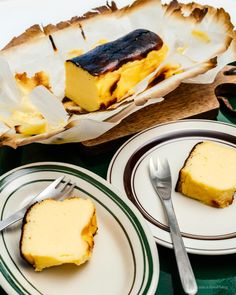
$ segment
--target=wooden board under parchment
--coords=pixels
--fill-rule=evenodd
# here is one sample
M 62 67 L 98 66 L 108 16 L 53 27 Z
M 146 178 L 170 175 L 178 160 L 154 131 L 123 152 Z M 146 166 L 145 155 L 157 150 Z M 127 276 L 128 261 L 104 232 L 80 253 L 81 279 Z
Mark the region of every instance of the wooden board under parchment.
M 87 147 L 92 147 L 116 140 L 138 132 L 155 125 L 166 122 L 176 120 L 187 118 L 197 118 L 212 119 L 216 118 L 219 108 L 219 103 L 215 95 L 215 88 L 222 83 L 236 83 L 236 75 L 229 75 L 230 71 L 236 67 L 226 66 L 217 76 L 214 83 L 210 84 L 182 84 L 175 90 L 166 96 L 163 102 L 151 105 L 136 112 L 127 117 L 118 125 L 101 136 L 95 139 L 83 142 L 82 144 Z

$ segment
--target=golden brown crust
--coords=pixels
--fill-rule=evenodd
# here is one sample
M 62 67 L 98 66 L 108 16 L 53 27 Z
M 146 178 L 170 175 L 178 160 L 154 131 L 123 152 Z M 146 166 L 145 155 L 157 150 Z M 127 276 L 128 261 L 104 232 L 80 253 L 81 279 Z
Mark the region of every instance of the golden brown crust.
M 129 5 L 126 6 L 120 9 L 118 9 L 118 13 L 122 15 L 122 14 L 126 14 L 148 4 L 154 3 L 155 4 L 160 4 L 161 6 L 161 0 L 137 0 L 135 1 Z
M 45 36 L 39 25 L 36 24 L 27 29 L 25 32 L 18 36 L 13 38 L 2 50 L 5 50 L 15 46 L 17 46 L 28 42 L 39 37 Z
M 11 135 L 7 133 L 5 133 L 0 136 L 0 147 L 4 146 L 8 146 L 14 148 L 15 150 L 18 146 L 17 142 L 17 138 L 16 138 L 15 134 Z
M 80 17 L 74 17 L 67 21 L 61 22 L 55 25 L 48 24 L 50 25 L 43 27 L 43 32 L 38 24 L 28 29 L 21 35 L 15 38 L 6 46 L 4 50 L 10 49 L 22 44 L 26 44 L 31 41 L 39 39 L 46 36 L 50 38 L 50 34 L 63 29 L 75 26 L 81 29 L 81 33 L 83 34 L 83 22 L 96 16 L 101 18 L 110 14 L 114 14 L 118 17 L 123 14 L 125 15 L 133 10 L 140 9 L 149 5 L 154 8 L 161 4 L 161 0 L 137 0 L 132 4 L 120 9 L 117 8 L 114 2 L 112 4 L 96 8 Z M 181 21 L 191 22 L 193 21 L 198 23 L 205 17 L 209 17 L 209 21 L 220 23 L 224 29 L 224 32 L 228 32 L 228 37 L 221 49 L 222 53 L 231 43 L 232 48 L 236 55 L 236 33 L 232 29 L 233 27 L 230 21 L 229 14 L 222 9 L 218 9 L 205 5 L 200 5 L 195 3 L 185 4 L 181 4 L 174 0 L 170 4 L 162 6 L 164 11 L 176 17 Z M 28 144 L 37 141 L 43 141 L 69 128 L 70 124 L 69 123 L 66 127 L 59 130 L 33 136 L 22 138 L 24 137 L 18 134 L 6 133 L 0 136 L 0 146 L 7 145 L 15 148 L 18 146 Z M 69 105 L 67 110 L 71 109 L 71 113 L 80 113 L 79 108 L 75 109 L 73 106 Z M 183 15 L 184 10 L 188 12 L 189 17 L 185 18 Z M 173 84 L 168 88 L 172 91 L 176 85 Z M 61 134 L 61 143 L 66 143 L 63 139 L 63 134 Z M 234 40 L 231 42 L 233 36 L 234 34 Z
M 43 27 L 44 33 L 47 35 L 49 35 L 53 33 L 58 30 L 57 26 L 52 24 L 48 24 L 48 25 Z
M 94 246 L 94 242 L 93 237 L 96 235 L 98 228 L 97 224 L 96 211 L 95 207 L 92 215 L 88 223 L 84 228 L 82 232 L 82 236 L 84 240 L 87 244 L 88 250 L 87 248 L 88 254 L 89 255 L 92 251 Z M 50 199 L 50 198 L 44 200 L 40 202 L 36 202 L 29 207 L 26 211 L 22 221 L 21 232 L 20 243 L 19 241 L 20 256 L 29 264 L 34 266 L 34 262 L 33 257 L 31 261 L 30 258 L 31 258 L 28 254 L 28 260 L 27 258 L 24 254 L 22 250 L 23 238 L 26 224 L 29 222 L 29 216 L 33 208 L 38 205 L 42 202 L 47 201 L 58 202 L 54 199 Z M 69 197 L 65 200 L 80 199 L 80 197 L 79 197 Z
M 22 251 L 22 244 L 23 238 L 25 227 L 28 221 L 27 220 L 29 214 L 33 207 L 38 204 L 37 202 L 33 204 L 26 210 L 26 211 L 22 221 L 21 234 L 19 245 L 20 250 L 20 254 L 23 259 L 28 263 L 31 265 L 33 264 L 31 260 L 30 262 L 24 255 Z
M 73 24 L 72 20 L 74 17 L 70 20 L 66 21 L 63 21 L 56 24 L 49 24 L 43 27 L 44 33 L 47 35 L 49 35 L 55 32 L 66 28 L 71 26 Z
M 233 196 L 231 200 L 227 200 L 224 204 L 223 206 L 222 203 L 221 203 L 216 200 L 211 200 L 211 206 L 217 208 L 223 208 L 228 206 L 232 204 L 233 200 Z
M 233 36 L 233 26 L 230 20 L 229 13 L 225 12 L 223 8 L 216 8 L 206 5 L 202 5 L 195 3 L 184 4 L 180 3 L 176 0 L 174 0 L 168 4 L 164 5 L 161 4 L 161 0 L 136 0 L 135 2 L 120 9 L 117 8 L 115 4 L 98 7 L 86 13 L 82 16 L 78 17 L 74 17 L 67 21 L 59 23 L 55 25 L 49 25 L 44 28 L 45 34 L 52 34 L 57 31 L 61 30 L 74 25 L 79 27 L 85 40 L 86 37 L 83 31 L 83 21 L 96 17 L 100 17 L 109 14 L 116 13 L 118 17 L 129 13 L 135 11 L 133 10 L 139 9 L 143 6 L 151 4 L 162 5 L 163 9 L 164 12 L 172 17 L 176 18 L 181 21 L 188 22 L 189 24 L 196 23 L 200 23 L 204 17 L 210 17 L 210 21 L 221 23 L 228 35 L 228 37 L 225 41 L 225 45 L 222 49 L 222 51 L 226 50 L 230 44 L 232 40 Z M 189 13 L 188 17 L 184 17 L 184 11 Z
M 42 85 L 48 89 L 49 90 L 51 90 L 51 87 L 49 82 L 49 78 L 47 74 L 43 71 L 39 71 L 41 72 L 36 72 L 33 77 L 28 77 L 27 73 L 25 72 L 21 73 L 17 73 L 15 74 L 15 78 L 18 84 L 25 88 L 29 90 L 31 90 L 37 86 Z
M 194 3 L 184 4 L 180 3 L 176 0 L 174 0 L 168 4 L 164 5 L 161 4 L 161 0 L 136 0 L 135 2 L 120 9 L 118 9 L 114 1 L 109 5 L 108 3 L 103 6 L 97 7 L 87 12 L 81 16 L 76 16 L 67 21 L 63 21 L 56 24 L 49 24 L 43 27 L 43 32 L 39 25 L 35 25 L 26 30 L 24 33 L 17 37 L 14 37 L 4 48 L 4 50 L 20 44 L 26 43 L 30 40 L 34 39 L 41 35 L 41 36 L 46 35 L 47 36 L 56 32 L 64 29 L 71 26 L 78 26 L 82 31 L 83 27 L 83 21 L 93 18 L 97 16 L 103 16 L 108 14 L 115 13 L 120 16 L 131 12 L 141 7 L 147 5 L 152 4 L 162 5 L 163 9 L 166 13 L 181 20 L 183 20 L 192 23 L 197 23 L 201 22 L 203 18 L 207 15 L 211 16 L 213 21 L 220 22 L 225 28 L 231 38 L 228 43 L 227 41 L 228 46 L 233 36 L 232 29 L 233 31 L 233 26 L 230 20 L 229 14 L 225 12 L 223 8 L 216 8 L 206 5 L 202 5 Z M 189 16 L 186 18 L 183 14 L 184 10 L 189 12 Z
M 176 183 L 175 190 L 177 192 L 178 192 L 182 193 L 182 189 L 183 177 L 182 172 L 190 158 L 192 158 L 194 152 L 197 147 L 198 146 L 204 143 L 205 142 L 200 142 L 196 144 L 191 150 L 182 167 L 179 172 L 178 178 Z
M 187 163 L 193 156 L 193 154 L 196 149 L 199 145 L 204 144 L 204 142 L 199 142 L 193 147 L 183 165 L 180 171 L 179 172 L 178 178 L 176 183 L 175 190 L 177 192 L 183 193 L 184 194 L 182 190 L 182 185 L 184 181 L 185 181 L 182 173 Z M 223 208 L 228 206 L 231 205 L 234 199 L 234 193 L 230 199 L 228 198 L 223 202 L 225 203 L 219 202 L 217 199 L 213 199 L 209 201 L 211 202 L 206 202 L 206 204 L 216 208 Z
M 229 41 L 227 42 L 227 46 L 228 46 L 233 37 L 233 33 L 232 32 L 234 27 L 231 22 L 230 17 L 230 15 L 222 8 L 217 8 L 207 5 L 202 5 L 194 2 L 186 4 L 180 3 L 177 1 L 172 1 L 171 3 L 165 6 L 166 8 L 166 14 L 173 16 L 171 17 L 176 17 L 177 19 L 186 21 L 190 23 L 200 23 L 203 19 L 205 17 L 209 17 L 210 22 L 221 23 L 222 27 L 224 27 L 227 34 L 229 34 Z M 183 14 L 187 12 L 188 12 L 188 16 L 186 18 Z
M 110 5 L 105 6 L 97 7 L 92 10 L 87 12 L 81 16 L 75 16 L 70 19 L 69 20 L 60 22 L 54 25 L 53 24 L 49 24 L 43 27 L 43 29 L 46 35 L 49 35 L 55 32 L 69 27 L 74 25 L 75 26 L 82 27 L 82 23 L 83 21 L 94 17 L 103 14 L 109 14 L 119 9 L 117 7 L 114 1 L 112 4 Z
M 63 100 L 63 105 L 65 109 L 68 113 L 68 114 L 72 115 L 70 114 L 80 114 L 87 113 L 86 111 L 82 109 L 79 105 L 75 104 L 76 103 L 72 101 L 67 98 Z
M 96 211 L 94 208 L 93 216 L 92 214 L 91 218 L 88 223 L 84 228 L 81 233 L 83 238 L 86 242 L 88 246 L 88 250 L 87 248 L 88 253 L 91 253 L 94 247 L 94 240 L 93 238 L 96 234 L 98 229 L 96 215 Z
M 124 7 L 120 9 L 118 9 L 115 2 L 113 0 L 110 5 L 108 3 L 104 6 L 97 7 L 85 13 L 81 16 L 75 16 L 70 19 L 69 20 L 60 22 L 54 25 L 50 24 L 47 24 L 49 25 L 43 27 L 45 34 L 48 35 L 60 30 L 64 29 L 73 25 L 80 27 L 82 27 L 83 21 L 93 18 L 97 16 L 106 15 L 116 12 L 118 12 L 121 16 L 121 14 L 125 14 L 146 4 L 146 3 L 157 2 L 161 2 L 158 0 L 138 0 L 129 5 Z
M 64 131 L 69 128 L 70 124 L 69 122 L 68 125 L 59 129 L 47 132 L 48 133 L 39 134 L 31 136 L 25 137 L 24 137 L 20 134 L 11 134 L 6 133 L 0 136 L 0 147 L 3 146 L 7 146 L 11 147 L 15 149 L 19 146 L 21 146 L 29 144 L 35 142 L 43 141 L 56 135 L 63 132 Z

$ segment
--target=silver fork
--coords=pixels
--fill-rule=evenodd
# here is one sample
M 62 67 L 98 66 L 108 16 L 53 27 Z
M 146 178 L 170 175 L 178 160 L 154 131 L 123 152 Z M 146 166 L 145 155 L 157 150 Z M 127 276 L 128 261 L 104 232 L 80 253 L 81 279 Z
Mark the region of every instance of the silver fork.
M 39 202 L 47 198 L 56 198 L 60 199 L 67 196 L 72 193 L 76 184 L 71 182 L 70 180 L 67 180 L 64 184 L 63 181 L 65 177 L 61 176 L 54 181 L 35 197 L 26 205 L 22 208 L 0 222 L 0 231 L 1 231 L 7 227 L 18 221 L 23 218 L 26 211 L 30 206 L 36 202 Z
M 151 182 L 157 194 L 162 202 L 164 208 L 167 216 L 168 222 L 170 229 L 171 237 L 176 258 L 177 265 L 182 285 L 183 288 L 186 294 L 193 295 L 197 293 L 198 289 L 197 285 L 191 265 L 185 248 L 178 224 L 174 210 L 172 201 L 171 196 L 172 185 L 170 168 L 167 159 L 162 159 L 157 158 L 156 162 L 151 156 L 149 164 L 149 173 Z

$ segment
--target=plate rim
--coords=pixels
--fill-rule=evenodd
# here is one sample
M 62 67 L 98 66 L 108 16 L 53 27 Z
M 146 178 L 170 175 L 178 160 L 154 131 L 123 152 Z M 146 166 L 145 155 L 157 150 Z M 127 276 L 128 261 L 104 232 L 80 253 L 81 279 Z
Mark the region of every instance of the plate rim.
M 91 171 L 82 167 L 72 164 L 62 162 L 52 161 L 44 161 L 42 162 L 36 162 L 20 166 L 13 169 L 5 173 L 0 176 L 0 187 L 4 186 L 3 185 L 2 180 L 10 175 L 26 168 L 33 167 L 41 172 L 40 167 L 45 166 L 57 166 L 66 170 L 63 172 L 68 172 L 68 168 L 83 174 L 93 181 L 89 183 L 94 186 L 105 194 L 101 187 L 105 188 L 114 195 L 113 198 L 110 198 L 115 205 L 119 209 L 117 210 L 122 210 L 125 215 L 129 218 L 129 222 L 133 229 L 139 237 L 141 246 L 145 248 L 144 252 L 144 256 L 145 260 L 147 260 L 147 256 L 151 256 L 148 259 L 151 259 L 151 264 L 149 261 L 148 265 L 152 270 L 151 280 L 148 279 L 149 284 L 147 288 L 147 282 L 144 283 L 146 294 L 152 294 L 156 291 L 159 280 L 160 272 L 159 257 L 157 248 L 150 230 L 147 225 L 145 220 L 141 214 L 134 205 L 130 201 L 127 203 L 124 196 L 117 189 L 104 179 L 98 175 Z M 26 294 L 24 293 L 18 293 L 1 272 L 0 281 L 2 288 L 9 294 Z M 143 233 L 141 234 L 141 238 L 135 225 L 131 221 L 131 217 L 127 214 L 128 210 L 133 215 L 132 219 L 137 219 L 140 228 Z M 48 169 L 47 171 L 52 172 L 57 172 L 58 170 L 53 170 Z M 82 178 L 78 175 L 74 174 L 75 177 Z M 3 233 L 0 233 L 2 239 L 3 237 Z M 94 184 L 94 180 L 98 184 L 96 185 Z M 127 211 L 123 211 L 125 206 Z M 143 290 L 143 286 L 141 286 L 141 290 Z M 0 261 L 0 267 L 1 265 L 2 261 Z M 12 279 L 11 275 L 9 279 Z M 121 207 L 117 204 L 119 203 Z M 31 174 L 32 172 L 27 173 Z M 9 275 L 9 272 L 6 273 Z
M 192 123 L 198 124 L 197 123 L 203 124 L 201 123 L 211 124 L 217 126 L 225 126 L 236 129 L 236 126 L 233 124 L 222 122 L 204 119 L 185 119 L 183 120 L 176 120 L 163 123 L 152 126 L 146 129 L 141 131 L 134 135 L 122 144 L 113 156 L 109 164 L 106 177 L 107 181 L 116 186 L 112 180 L 112 176 L 114 172 L 113 166 L 121 154 L 124 149 L 131 144 L 134 140 L 139 139 L 144 139 L 141 146 L 145 146 L 150 139 L 151 141 L 150 137 L 145 141 L 145 134 L 150 132 L 150 131 L 158 129 L 165 126 L 171 126 L 177 124 L 182 125 Z M 229 254 L 236 253 L 236 249 L 217 250 L 190 248 L 186 247 L 187 252 L 189 253 L 203 255 L 224 255 Z M 154 238 L 157 244 L 161 245 L 170 249 L 173 249 L 173 244 L 162 237 L 158 237 L 154 236 Z M 128 161 L 138 148 L 134 149 L 133 148 L 128 151 L 128 155 L 125 160 L 124 169 Z M 123 194 L 125 194 L 127 199 L 129 199 L 124 191 L 124 187 L 122 186 L 121 190 Z M 167 131 L 161 131 L 160 136 L 164 135 Z M 124 170 L 122 170 L 122 179 L 124 176 Z M 205 127 L 209 130 L 210 128 Z M 148 224 L 150 222 L 147 220 Z M 230 133 L 225 132 L 228 134 Z M 180 128 L 182 131 L 181 127 Z

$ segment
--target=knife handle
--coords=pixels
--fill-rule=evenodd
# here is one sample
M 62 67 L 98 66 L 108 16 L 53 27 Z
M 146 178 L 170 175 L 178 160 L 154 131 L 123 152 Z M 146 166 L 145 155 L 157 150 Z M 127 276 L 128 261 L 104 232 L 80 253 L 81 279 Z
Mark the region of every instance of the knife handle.
M 186 294 L 193 295 L 197 293 L 198 289 L 194 274 L 186 251 L 180 231 L 176 217 L 171 199 L 167 199 L 169 200 L 163 200 L 164 207 L 166 211 L 167 216 L 170 229 L 171 237 L 176 258 L 177 265 L 182 285 L 183 288 Z

